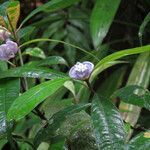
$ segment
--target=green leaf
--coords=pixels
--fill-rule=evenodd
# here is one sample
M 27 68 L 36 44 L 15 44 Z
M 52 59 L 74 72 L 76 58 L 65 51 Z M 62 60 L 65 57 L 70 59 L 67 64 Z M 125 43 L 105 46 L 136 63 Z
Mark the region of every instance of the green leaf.
M 92 112 L 91 112 L 94 129 L 95 136 L 97 144 L 100 150 L 101 149 L 105 150 L 112 149 L 121 149 L 125 141 L 125 136 L 126 136 L 124 127 L 123 122 L 119 113 L 116 107 L 107 99 L 103 97 L 99 97 L 96 95 L 95 95 L 92 102 Z
M 150 45 L 146 45 L 148 46 L 144 46 L 130 49 L 122 50 L 118 52 L 112 53 L 114 54 L 109 55 L 98 62 L 99 63 L 95 66 L 95 70 L 96 69 L 101 66 L 104 67 L 102 66 L 108 63 L 111 63 L 113 61 L 126 56 L 136 54 L 147 52 L 149 52 L 150 50 Z
M 0 139 L 0 149 L 2 150 L 3 146 L 7 143 L 7 141 L 4 137 L 3 139 Z
M 111 61 L 107 63 L 105 63 L 103 64 L 94 69 L 94 70 L 91 75 L 90 80 L 91 81 L 93 81 L 97 76 L 98 75 L 103 71 L 108 68 L 118 64 L 127 63 L 124 61 Z
M 14 69 L 10 69 L 6 71 L 1 72 L 0 75 L 0 79 L 10 77 L 22 77 L 37 78 L 55 79 L 57 78 L 66 77 L 66 75 L 65 74 L 58 71 L 53 70 L 51 69 L 40 67 L 34 67 L 26 65 L 27 66 L 12 68 Z
M 45 82 L 30 89 L 24 93 L 14 101 L 8 112 L 7 118 L 9 119 L 7 120 L 11 120 L 13 119 L 18 120 L 22 118 L 29 113 L 40 103 L 49 96 L 55 93 L 58 89 L 62 87 L 63 85 L 69 78 L 59 78 L 61 79 L 57 79 Z
M 51 138 L 55 136 L 55 132 L 65 120 L 66 120 L 67 116 L 72 115 L 72 114 L 80 112 L 80 111 L 85 109 L 91 105 L 89 104 L 78 104 L 76 105 L 70 106 L 58 112 L 51 117 L 49 121 L 49 124 L 47 125 L 38 132 L 34 140 L 34 143 L 36 147 L 40 144 L 41 141 L 45 141 L 45 142 L 50 140 Z
M 7 125 L 8 127 L 7 123 L 8 124 L 6 120 L 6 117 L 8 110 L 15 99 L 19 96 L 20 84 L 19 79 L 2 79 L 4 80 L 0 80 L 0 136 L 2 136 L 7 130 Z
M 150 21 L 150 12 L 149 12 L 142 23 L 139 30 L 138 35 L 142 46 L 142 40 L 144 32 L 145 29 L 147 25 Z
M 64 58 L 59 56 L 50 56 L 45 59 L 40 61 L 38 61 L 39 63 L 38 67 L 39 66 L 53 65 L 62 64 L 68 66 L 68 64 Z
M 27 38 L 32 35 L 32 33 L 35 29 L 35 27 L 33 26 L 26 26 L 28 27 L 21 28 L 17 33 L 19 38 L 22 39 L 20 38 L 27 39 L 25 38 L 29 39 Z
M 30 55 L 31 56 L 38 57 L 43 59 L 47 57 L 45 55 L 43 51 L 43 50 L 38 47 L 33 47 L 35 48 L 27 48 L 24 52 L 23 54 Z
M 63 149 L 63 148 L 65 144 L 65 138 L 63 137 L 58 137 L 60 136 L 56 137 L 53 139 L 51 141 L 49 150 L 59 150 Z
M 137 135 L 137 136 L 132 139 L 131 140 L 128 144 L 126 149 L 131 150 L 149 150 L 150 146 L 150 133 L 148 130 L 147 132 L 141 133 Z
M 131 85 L 120 89 L 113 93 L 112 97 L 118 97 L 123 101 L 126 103 L 129 103 L 140 107 L 144 107 L 150 110 L 150 92 L 142 87 L 135 85 Z
M 45 3 L 47 4 L 44 4 L 31 12 L 27 17 L 23 20 L 22 25 L 32 17 L 36 14 L 43 11 L 49 12 L 53 12 L 67 7 L 71 5 L 80 1 L 81 0 L 50 0 L 52 1 Z
M 134 85 L 143 86 L 141 87 L 147 88 L 149 84 L 150 78 L 150 66 L 149 68 L 150 62 L 150 52 L 146 53 L 144 53 L 139 55 L 134 65 L 127 82 L 126 86 L 130 85 Z M 122 113 L 122 118 L 127 122 L 129 122 L 133 127 L 136 124 L 140 114 L 141 110 L 141 108 L 140 107 L 129 104 L 127 104 L 123 102 L 121 102 L 119 108 L 119 109 L 124 111 L 126 112 Z M 138 94 L 144 94 L 139 92 L 141 91 L 137 91 Z
M 117 10 L 120 3 L 120 0 L 97 0 L 95 4 L 94 9 L 93 8 L 90 24 L 91 32 L 93 40 L 93 43 L 96 49 L 99 47 L 107 33 L 110 27 L 111 23 L 112 23 Z
M 67 43 L 63 41 L 52 39 L 48 39 L 41 38 L 32 40 L 26 42 L 21 45 L 20 44 L 20 48 L 21 48 L 27 45 L 34 43 L 41 42 L 45 42 L 43 41 L 48 42 L 60 43 L 74 48 L 75 48 L 86 54 L 87 54 L 92 57 L 96 59 L 97 60 L 99 60 L 95 55 L 88 51 L 75 45 L 68 43 Z
M 20 11 L 20 2 L 18 1 L 8 1 L 10 2 L 6 2 L 1 5 L 2 8 L 1 9 L 3 8 L 3 14 L 0 13 L 0 24 L 8 29 L 12 30 L 11 29 L 11 26 L 14 28 L 12 29 L 15 30 L 17 25 L 18 19 L 19 21 Z M 9 22 L 7 27 L 6 25 L 6 21 Z M 10 23 L 11 25 L 10 27 Z

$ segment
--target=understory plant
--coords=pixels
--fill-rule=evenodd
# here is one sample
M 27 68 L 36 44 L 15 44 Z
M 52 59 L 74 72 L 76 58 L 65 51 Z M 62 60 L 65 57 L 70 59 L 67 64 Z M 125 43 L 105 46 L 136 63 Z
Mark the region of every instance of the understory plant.
M 149 89 L 150 71 L 150 46 L 148 42 L 150 33 L 148 29 L 150 18 L 150 12 L 147 12 L 147 7 L 143 11 L 143 18 L 138 20 L 138 24 L 118 20 L 121 11 L 125 4 L 119 0 L 60 0 L 21 2 L 17 0 L 9 0 L 11 1 L 0 2 L 0 149 L 25 150 L 107 150 L 150 150 L 150 136 L 149 125 L 150 95 Z M 145 6 L 150 6 L 150 2 L 145 0 L 137 4 L 139 9 Z M 131 28 L 136 28 L 136 37 L 131 37 Z M 128 30 L 123 34 L 125 28 L 120 30 L 121 23 L 126 26 Z M 120 31 L 123 37 L 118 39 L 114 39 Z M 116 21 L 119 25 L 115 26 Z M 122 44 L 125 48 L 121 49 Z M 28 10 L 29 6 L 32 10 Z

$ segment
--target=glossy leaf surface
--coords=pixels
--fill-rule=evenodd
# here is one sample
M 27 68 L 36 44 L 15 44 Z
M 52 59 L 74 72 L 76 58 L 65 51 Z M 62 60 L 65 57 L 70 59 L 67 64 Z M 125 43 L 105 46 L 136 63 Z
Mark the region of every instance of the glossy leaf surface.
M 117 10 L 120 3 L 120 0 L 97 0 L 94 7 L 91 18 L 91 22 L 90 24 L 92 36 L 94 45 L 96 49 L 99 47 L 102 42 L 108 31 L 111 24 L 112 23 Z
M 42 58 L 42 59 L 46 58 L 45 54 L 44 54 L 43 50 L 37 47 L 33 47 L 35 48 L 27 48 L 23 54 L 29 55 L 35 57 Z
M 67 82 L 68 78 L 59 78 L 61 79 L 57 79 L 45 82 L 38 85 L 30 89 L 26 92 L 24 93 L 14 101 L 8 112 L 8 117 L 7 115 L 8 120 L 13 120 L 11 119 L 18 120 L 22 118 L 29 113 L 40 103 L 49 96 L 55 93 L 58 89 L 62 87 L 66 80 Z
M 20 88 L 20 84 L 19 79 L 2 79 L 4 80 L 0 80 L 0 138 L 7 130 L 7 125 L 8 127 L 6 117 L 8 110 L 13 102 L 19 95 Z
M 111 148 L 112 149 L 121 149 L 124 143 L 125 137 L 126 136 L 124 127 L 123 122 L 119 113 L 116 107 L 107 99 L 103 97 L 99 97 L 96 95 L 95 95 L 92 102 L 92 118 L 94 129 L 95 137 L 97 144 L 100 150 L 101 149 L 106 150 Z
M 128 103 L 139 106 L 140 107 L 144 107 L 150 110 L 150 92 L 147 90 L 139 86 L 133 85 L 131 85 L 120 89 L 113 93 L 112 97 L 118 97 L 123 101 L 126 103 Z
M 10 69 L 6 71 L 1 72 L 0 77 L 0 79 L 10 77 L 22 77 L 37 78 L 55 79 L 56 78 L 66 77 L 66 75 L 60 72 L 50 69 L 46 68 L 34 67 L 26 66 L 22 66 L 24 67 L 19 67 L 11 69 Z
M 137 54 L 141 53 L 148 52 L 150 51 L 150 45 L 146 45 L 148 46 L 137 47 L 137 48 L 128 49 L 113 53 L 114 54 L 109 55 L 101 60 L 99 62 L 95 67 L 95 69 L 96 69 L 101 66 L 105 64 L 118 59 L 129 55 Z
M 137 136 L 132 139 L 131 140 L 128 144 L 126 149 L 129 150 L 138 150 L 136 149 L 141 150 L 149 150 L 150 146 L 150 131 L 146 131 L 148 132 L 141 133 L 137 135 Z

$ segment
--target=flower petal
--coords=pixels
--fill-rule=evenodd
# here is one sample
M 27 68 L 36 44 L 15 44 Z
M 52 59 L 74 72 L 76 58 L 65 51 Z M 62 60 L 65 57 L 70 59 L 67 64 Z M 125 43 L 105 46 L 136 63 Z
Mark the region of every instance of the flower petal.
M 69 76 L 72 78 L 78 79 L 78 77 L 75 70 L 75 66 L 71 67 L 71 69 L 69 71 Z
M 94 68 L 94 64 L 88 61 L 86 61 L 82 63 L 85 64 L 88 69 L 88 71 L 91 75 L 91 71 L 92 72 Z

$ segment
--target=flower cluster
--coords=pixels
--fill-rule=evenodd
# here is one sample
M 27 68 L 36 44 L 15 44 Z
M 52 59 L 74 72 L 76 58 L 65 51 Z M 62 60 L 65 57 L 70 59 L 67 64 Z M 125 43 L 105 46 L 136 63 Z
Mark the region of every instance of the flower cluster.
M 82 63 L 78 62 L 70 69 L 69 74 L 70 77 L 75 79 L 82 80 L 87 80 L 90 76 L 94 68 L 94 64 L 90 62 L 86 61 Z
M 10 33 L 8 31 L 2 30 L 4 31 L 0 31 L 0 40 L 6 41 L 5 44 L 0 45 L 0 60 L 8 60 L 15 57 L 15 55 L 18 51 L 18 47 L 17 43 L 14 42 L 9 39 Z

